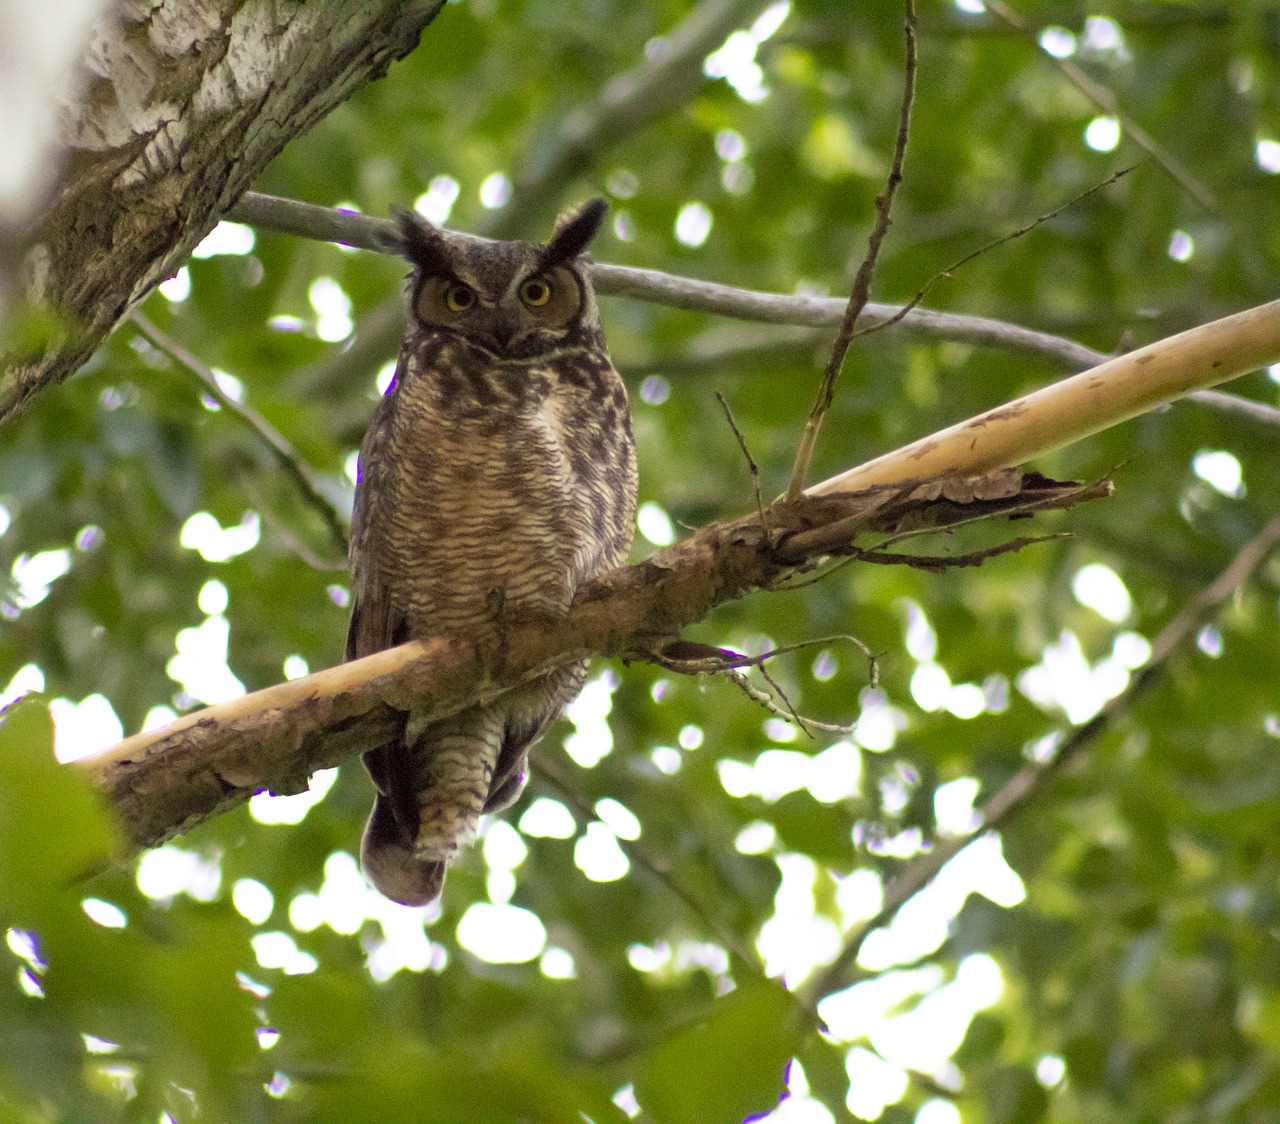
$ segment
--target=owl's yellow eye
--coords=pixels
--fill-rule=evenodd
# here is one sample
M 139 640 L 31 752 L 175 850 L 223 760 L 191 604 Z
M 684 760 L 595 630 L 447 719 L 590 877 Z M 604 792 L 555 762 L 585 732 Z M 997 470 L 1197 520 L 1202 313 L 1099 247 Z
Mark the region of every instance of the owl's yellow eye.
M 532 307 L 541 307 L 548 304 L 552 296 L 552 287 L 546 276 L 538 275 L 523 282 L 519 291 L 521 299 L 528 305 Z
M 469 287 L 460 283 L 456 283 L 449 286 L 444 295 L 444 302 L 449 311 L 456 313 L 466 311 L 474 305 L 476 297 L 474 291 Z

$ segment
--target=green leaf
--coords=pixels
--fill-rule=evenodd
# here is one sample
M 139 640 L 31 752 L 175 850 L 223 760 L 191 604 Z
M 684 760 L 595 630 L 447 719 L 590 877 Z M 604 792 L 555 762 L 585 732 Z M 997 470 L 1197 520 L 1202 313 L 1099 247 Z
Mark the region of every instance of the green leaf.
M 784 989 L 773 981 L 759 981 L 743 985 L 714 1003 L 707 1017 L 665 1039 L 643 1060 L 635 1082 L 637 1098 L 642 1108 L 660 1123 L 697 1120 L 706 1124 L 739 1124 L 748 1115 L 771 1108 L 782 1092 L 785 1066 L 798 1049 L 801 1038 L 795 1027 L 794 1005 Z
M 87 894 L 81 881 L 109 865 L 118 838 L 110 814 L 88 775 L 76 766 L 58 764 L 53 755 L 53 726 L 47 707 L 38 699 L 27 698 L 8 710 L 0 723 L 0 789 L 5 795 L 0 807 L 0 924 L 32 926 Z

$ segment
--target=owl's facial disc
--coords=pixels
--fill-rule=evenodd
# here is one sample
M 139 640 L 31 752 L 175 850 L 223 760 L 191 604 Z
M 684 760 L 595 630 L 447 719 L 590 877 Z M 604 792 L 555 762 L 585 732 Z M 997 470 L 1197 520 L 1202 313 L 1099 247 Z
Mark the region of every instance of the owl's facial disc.
M 567 327 L 581 310 L 583 302 L 582 288 L 577 276 L 567 267 L 558 265 L 551 268 L 527 275 L 519 283 L 516 289 L 516 296 L 533 329 L 562 329 Z

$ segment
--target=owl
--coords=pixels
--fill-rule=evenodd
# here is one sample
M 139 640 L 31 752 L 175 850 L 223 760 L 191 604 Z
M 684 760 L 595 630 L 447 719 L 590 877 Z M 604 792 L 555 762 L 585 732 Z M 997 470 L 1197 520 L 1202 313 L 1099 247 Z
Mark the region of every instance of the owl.
M 377 409 L 360 450 L 350 554 L 353 602 L 345 658 L 358 658 L 412 639 L 493 629 L 513 611 L 564 616 L 579 584 L 625 560 L 631 543 L 636 493 L 635 457 L 625 385 L 610 361 L 582 255 L 604 219 L 606 203 L 596 200 L 561 217 L 546 244 L 450 240 L 417 214 L 401 214 L 390 247 L 410 261 L 408 322 L 394 379 Z M 479 815 L 511 806 L 524 789 L 528 751 L 583 686 L 586 663 L 564 666 L 501 697 L 415 729 L 363 755 L 377 792 L 361 847 L 363 869 L 382 894 L 407 905 L 426 904 L 439 895 L 447 867 L 475 836 Z

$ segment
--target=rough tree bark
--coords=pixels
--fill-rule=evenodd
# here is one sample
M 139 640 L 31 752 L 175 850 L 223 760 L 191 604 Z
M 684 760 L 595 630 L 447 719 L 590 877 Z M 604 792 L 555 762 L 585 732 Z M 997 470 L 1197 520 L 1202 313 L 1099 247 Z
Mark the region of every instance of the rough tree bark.
M 445 0 L 247 0 L 186 0 L 179 4 L 128 0 L 97 28 L 85 63 L 90 73 L 81 98 L 65 111 L 61 139 L 68 151 L 64 176 L 31 240 L 23 264 L 23 282 L 30 302 L 54 310 L 58 325 L 42 354 L 6 357 L 0 380 L 0 425 L 16 414 L 38 392 L 67 378 L 88 358 L 124 315 L 178 267 L 286 143 L 412 50 Z

